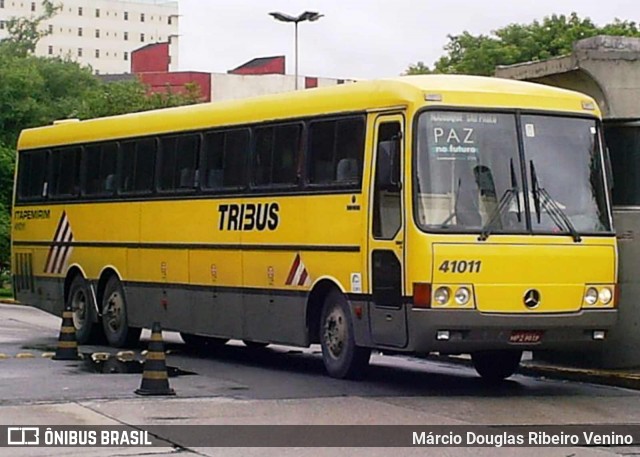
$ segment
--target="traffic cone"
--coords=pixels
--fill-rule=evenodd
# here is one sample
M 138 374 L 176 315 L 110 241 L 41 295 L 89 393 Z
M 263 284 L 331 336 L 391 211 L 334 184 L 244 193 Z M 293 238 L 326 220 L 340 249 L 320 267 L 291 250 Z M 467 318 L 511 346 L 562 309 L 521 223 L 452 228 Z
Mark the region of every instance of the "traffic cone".
M 55 354 L 52 358 L 54 360 L 70 361 L 71 360 L 79 360 L 78 346 L 76 338 L 76 330 L 73 321 L 73 312 L 71 309 L 70 305 L 65 305 L 65 308 L 63 312 L 61 328 L 59 336 L 57 348 Z
M 143 373 L 141 384 L 139 389 L 134 392 L 139 395 L 175 395 L 175 391 L 170 388 L 168 378 L 162 334 L 160 323 L 153 322 L 151 338 L 145 358 Z

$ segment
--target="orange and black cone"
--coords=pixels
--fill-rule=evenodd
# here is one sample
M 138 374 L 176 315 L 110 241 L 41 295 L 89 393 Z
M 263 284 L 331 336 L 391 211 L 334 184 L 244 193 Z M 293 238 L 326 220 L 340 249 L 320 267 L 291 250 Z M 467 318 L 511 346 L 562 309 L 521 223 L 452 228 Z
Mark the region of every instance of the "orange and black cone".
M 175 395 L 175 391 L 171 389 L 169 385 L 161 326 L 158 322 L 154 322 L 150 342 L 148 346 L 148 351 L 145 357 L 144 367 L 141 386 L 134 392 L 139 395 Z
M 76 338 L 76 330 L 73 321 L 73 312 L 70 306 L 66 304 L 63 314 L 61 328 L 56 351 L 52 359 L 66 361 L 79 359 L 78 346 Z

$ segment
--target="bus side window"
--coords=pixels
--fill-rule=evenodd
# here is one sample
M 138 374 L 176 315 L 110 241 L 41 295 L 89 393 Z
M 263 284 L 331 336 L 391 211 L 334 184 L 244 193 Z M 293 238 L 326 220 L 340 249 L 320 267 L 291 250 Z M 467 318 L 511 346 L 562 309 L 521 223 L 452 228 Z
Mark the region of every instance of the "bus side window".
M 271 172 L 272 170 L 274 134 L 273 127 L 263 127 L 255 129 L 255 146 L 252 167 L 251 166 L 252 176 L 251 184 L 258 186 L 263 186 L 271 184 Z
M 360 186 L 362 175 L 362 166 L 364 146 L 364 137 L 365 125 L 362 117 L 322 121 L 313 121 L 310 125 L 309 167 L 308 178 L 310 185 L 334 185 L 355 187 Z
M 288 185 L 297 184 L 300 177 L 298 173 L 301 153 L 301 142 L 302 124 L 289 124 L 275 127 L 272 170 L 272 184 L 279 185 Z
M 301 148 L 301 142 L 302 124 L 298 123 L 256 128 L 255 133 L 256 138 L 252 169 L 252 184 L 259 186 L 288 186 L 295 185 L 298 180 L 298 173 Z
M 80 185 L 80 161 L 82 148 L 78 147 L 72 147 L 68 148 L 64 148 L 53 151 L 51 157 L 50 182 L 51 180 L 50 193 L 52 197 L 71 197 L 79 195 Z
M 136 145 L 135 141 L 129 141 L 121 143 L 120 155 L 121 157 L 121 175 L 119 191 L 125 193 L 132 192 L 133 188 L 135 167 L 135 145 Z
M 90 145 L 85 147 L 83 153 L 83 194 L 92 196 L 95 195 L 110 195 L 114 193 L 117 164 L 118 144 L 114 142 L 95 145 Z
M 191 134 L 162 138 L 160 142 L 159 190 L 165 191 L 184 190 L 194 190 L 196 182 L 196 175 L 200 142 L 200 136 Z
M 376 171 L 374 189 L 373 236 L 377 239 L 393 239 L 402 226 L 401 206 L 400 167 L 400 154 L 401 150 L 399 136 L 401 129 L 400 122 L 385 122 L 380 125 L 378 132 L 378 141 L 376 151 Z
M 239 188 L 244 186 L 246 162 L 250 145 L 250 134 L 248 129 L 239 129 L 235 130 L 209 132 L 204 135 L 203 162 L 201 176 L 201 187 L 205 189 L 220 189 Z
M 146 139 L 137 140 L 122 143 L 121 148 L 122 177 L 120 185 L 120 191 L 126 193 L 150 193 L 153 189 L 155 160 L 157 145 L 156 138 L 148 138 Z
M 49 150 L 39 150 L 41 151 L 26 152 L 20 153 L 20 157 L 17 196 L 19 201 L 44 199 L 47 195 L 47 161 Z

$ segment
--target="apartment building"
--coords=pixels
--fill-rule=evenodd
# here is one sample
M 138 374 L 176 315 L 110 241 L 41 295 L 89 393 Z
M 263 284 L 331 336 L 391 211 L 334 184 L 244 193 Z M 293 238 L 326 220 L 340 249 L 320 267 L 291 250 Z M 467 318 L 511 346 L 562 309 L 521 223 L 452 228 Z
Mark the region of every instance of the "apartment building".
M 96 74 L 116 74 L 129 72 L 131 67 L 131 52 L 152 43 L 169 43 L 169 67 L 171 71 L 178 69 L 178 2 L 162 0 L 54 0 L 54 4 L 63 6 L 55 16 L 41 25 L 51 33 L 39 41 L 35 54 L 41 56 L 54 56 L 67 57 L 82 64 L 90 65 Z M 43 13 L 42 0 L 0 0 L 0 39 L 7 35 L 6 22 L 10 17 L 35 17 Z

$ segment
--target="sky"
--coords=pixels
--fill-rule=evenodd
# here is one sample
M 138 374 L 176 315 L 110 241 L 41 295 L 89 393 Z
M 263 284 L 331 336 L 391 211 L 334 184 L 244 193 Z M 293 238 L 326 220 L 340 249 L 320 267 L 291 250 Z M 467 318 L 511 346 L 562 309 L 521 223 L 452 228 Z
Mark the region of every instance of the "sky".
M 294 74 L 294 25 L 276 21 L 267 13 L 277 11 L 296 16 L 305 11 L 316 11 L 325 15 L 319 21 L 299 24 L 299 75 L 339 78 L 357 78 L 366 79 L 397 76 L 405 71 L 410 64 L 422 61 L 429 66 L 442 55 L 449 34 L 458 34 L 466 30 L 474 34 L 487 33 L 511 23 L 528 23 L 552 14 L 569 14 L 575 11 L 582 17 L 589 17 L 597 24 L 605 24 L 616 18 L 640 22 L 640 0 L 342 0 L 179 0 L 180 16 L 179 69 L 184 70 L 224 73 L 256 57 L 286 55 L 288 74 Z

